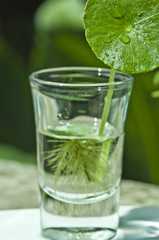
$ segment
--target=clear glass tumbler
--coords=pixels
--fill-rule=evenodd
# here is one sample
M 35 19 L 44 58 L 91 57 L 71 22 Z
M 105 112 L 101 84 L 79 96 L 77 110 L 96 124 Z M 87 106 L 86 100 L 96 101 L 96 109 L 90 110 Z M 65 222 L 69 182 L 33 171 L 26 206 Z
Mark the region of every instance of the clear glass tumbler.
M 131 75 L 118 72 L 116 74 L 114 83 L 108 83 L 110 70 L 98 68 L 72 67 L 70 68 L 59 68 L 42 70 L 31 74 L 30 81 L 32 90 L 36 124 L 37 154 L 40 195 L 41 227 L 42 235 L 50 239 L 57 240 L 74 240 L 78 239 L 87 240 L 105 240 L 113 238 L 117 231 L 119 219 L 118 215 L 119 197 L 119 188 L 121 177 L 124 130 L 129 100 L 133 83 L 133 78 Z M 110 89 L 110 85 L 114 87 L 113 94 L 110 102 L 108 118 L 104 125 L 103 134 L 99 134 L 104 106 L 107 101 L 107 95 Z

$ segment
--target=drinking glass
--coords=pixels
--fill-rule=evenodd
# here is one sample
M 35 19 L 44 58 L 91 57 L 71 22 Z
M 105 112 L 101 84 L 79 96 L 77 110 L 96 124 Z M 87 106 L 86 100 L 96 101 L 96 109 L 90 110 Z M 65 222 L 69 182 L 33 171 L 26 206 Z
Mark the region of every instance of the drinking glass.
M 40 195 L 41 229 L 42 235 L 50 239 L 57 240 L 74 240 L 78 239 L 87 240 L 105 240 L 113 238 L 117 231 L 119 219 L 118 213 L 119 201 L 119 188 L 121 179 L 124 130 L 129 100 L 131 93 L 133 82 L 133 77 L 126 73 L 116 72 L 114 83 L 109 83 L 110 69 L 79 67 L 67 67 L 42 70 L 35 72 L 30 75 L 30 82 L 32 91 L 34 107 L 36 130 L 37 154 L 38 171 Z M 114 87 L 113 94 L 109 106 L 109 113 L 102 134 L 99 133 L 104 106 L 106 103 L 110 85 Z

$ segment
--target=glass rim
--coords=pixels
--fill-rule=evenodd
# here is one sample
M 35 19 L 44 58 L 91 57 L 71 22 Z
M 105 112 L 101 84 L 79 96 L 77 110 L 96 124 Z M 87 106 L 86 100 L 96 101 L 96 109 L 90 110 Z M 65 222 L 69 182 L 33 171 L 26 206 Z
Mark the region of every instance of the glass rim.
M 48 68 L 39 70 L 34 72 L 29 75 L 29 81 L 32 83 L 36 83 L 42 85 L 48 86 L 63 87 L 76 87 L 94 87 L 114 85 L 122 85 L 127 83 L 133 83 L 134 82 L 134 78 L 131 74 L 122 72 L 116 70 L 116 74 L 123 75 L 124 79 L 119 81 L 115 81 L 111 83 L 107 82 L 103 83 L 104 82 L 94 83 L 87 83 L 89 84 L 83 83 L 79 83 L 75 84 L 71 83 L 66 83 L 55 81 L 40 79 L 40 77 L 38 77 L 38 75 L 46 73 L 52 73 L 52 79 L 54 79 L 58 78 L 63 75 L 67 75 L 75 73 L 76 70 L 78 72 L 76 73 L 86 74 L 90 76 L 94 77 L 93 72 L 97 72 L 98 73 L 96 77 L 102 77 L 102 73 L 110 73 L 110 70 L 112 70 L 107 68 L 93 67 L 77 67 L 73 66 L 75 67 L 64 67 Z M 58 74 L 56 73 L 57 71 L 61 73 Z M 66 70 L 67 72 L 67 73 L 65 72 Z M 84 72 L 79 72 L 82 71 Z

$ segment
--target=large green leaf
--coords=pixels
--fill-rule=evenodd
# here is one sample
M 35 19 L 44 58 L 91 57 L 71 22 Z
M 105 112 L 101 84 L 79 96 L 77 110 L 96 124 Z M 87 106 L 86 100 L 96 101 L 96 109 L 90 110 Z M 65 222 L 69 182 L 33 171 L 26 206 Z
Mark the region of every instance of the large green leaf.
M 124 72 L 134 73 L 147 72 L 159 67 L 159 59 L 158 55 L 159 49 L 159 40 L 158 36 L 159 32 L 159 4 L 158 0 L 117 0 L 88 0 L 85 11 L 84 18 L 84 24 L 86 32 L 86 37 L 93 51 L 99 59 L 109 66 Z

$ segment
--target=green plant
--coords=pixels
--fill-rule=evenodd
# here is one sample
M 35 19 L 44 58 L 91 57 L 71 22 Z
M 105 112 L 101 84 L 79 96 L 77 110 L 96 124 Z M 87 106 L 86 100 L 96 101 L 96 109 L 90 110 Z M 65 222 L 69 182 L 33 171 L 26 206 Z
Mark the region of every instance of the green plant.
M 106 167 L 106 163 L 105 159 L 108 157 L 109 153 L 110 144 L 115 139 L 98 138 L 94 132 L 93 134 L 92 128 L 87 125 L 73 125 L 66 131 L 58 131 L 54 129 L 51 131 L 50 138 L 48 138 L 47 143 L 51 145 L 51 150 L 44 153 L 46 154 L 45 161 L 47 161 L 47 165 L 55 175 L 55 182 L 57 182 L 61 174 L 64 175 L 70 175 L 75 176 L 80 179 L 82 178 L 86 179 L 86 182 L 94 182 L 98 183 L 102 180 Z M 48 136 L 48 131 L 43 131 L 42 134 Z M 53 138 L 54 134 L 59 137 Z M 66 136 L 73 137 L 72 139 L 66 137 Z M 102 147 L 105 146 L 105 148 Z
M 117 2 L 113 0 L 107 1 L 89 0 L 86 6 L 84 20 L 87 40 L 96 56 L 106 64 L 112 68 L 130 73 L 137 73 L 146 72 L 158 67 L 159 63 L 158 57 L 159 43 L 157 35 L 159 31 L 159 24 L 158 20 L 159 16 L 158 12 L 159 8 L 159 4 L 157 0 L 151 1 L 133 1 L 121 0 Z M 148 162 L 150 169 L 153 169 L 152 163 Z M 147 138 L 144 133 L 144 138 L 146 141 Z M 157 179 L 151 175 L 157 183 Z M 150 149 L 148 145 L 146 149 Z M 154 95 L 159 94 L 155 92 Z M 152 153 L 151 158 L 153 159 Z M 153 131 L 151 133 L 152 136 Z
M 111 68 L 109 80 L 110 85 L 108 93 L 105 99 L 105 103 L 103 111 L 102 119 L 98 135 L 102 136 L 109 112 L 110 104 L 114 89 L 113 83 L 115 78 L 115 71 L 118 70 L 125 72 L 137 74 L 138 73 L 149 71 L 159 66 L 158 54 L 159 44 L 157 36 L 159 29 L 159 24 L 156 20 L 158 16 L 159 5 L 156 0 L 147 2 L 138 0 L 131 2 L 127 0 L 121 0 L 117 3 L 113 0 L 105 1 L 107 0 L 88 0 L 86 6 L 84 16 L 84 24 L 87 40 L 97 57 Z M 89 156 L 87 164 L 80 165 L 78 164 L 84 162 L 81 160 L 87 158 L 87 151 L 81 152 L 84 148 L 81 139 L 78 140 L 64 141 L 49 153 L 48 158 L 54 169 L 56 169 L 55 173 L 56 177 L 62 172 L 70 173 L 74 173 L 81 170 L 86 174 L 89 181 L 94 181 L 101 179 L 100 172 L 100 160 L 95 168 L 98 169 L 96 177 L 92 178 L 88 172 L 94 172 L 93 167 L 94 162 L 93 159 L 98 158 L 95 153 L 98 153 L 97 148 L 98 142 L 93 140 L 91 139 L 85 139 L 85 147 L 91 146 L 91 152 L 89 152 Z M 106 151 L 104 158 L 106 159 L 108 156 L 110 145 L 110 141 L 107 141 L 100 146 L 100 152 Z M 77 160 L 71 165 L 70 163 L 73 159 Z M 82 136 L 84 136 L 84 130 L 82 129 Z M 56 139 L 55 141 L 59 142 L 61 141 Z M 129 13 L 126 9 L 130 9 Z M 153 32 L 151 32 L 152 26 L 153 28 Z M 153 45 L 149 44 L 153 41 Z M 75 144 L 76 148 L 73 147 Z
M 87 40 L 96 56 L 107 65 L 111 67 L 111 71 L 109 83 L 113 83 L 115 76 L 115 69 L 125 72 L 137 74 L 138 73 L 151 71 L 159 66 L 158 52 L 159 48 L 159 43 L 157 35 L 159 30 L 158 14 L 159 4 L 156 0 L 146 2 L 137 0 L 132 2 L 125 0 L 119 0 L 117 3 L 113 0 L 108 1 L 102 0 L 88 0 L 85 10 L 84 19 L 84 23 Z M 112 96 L 113 90 L 112 86 L 111 86 L 107 96 L 99 134 L 101 136 L 103 127 L 107 119 L 109 108 L 110 100 Z M 126 10 L 129 9 L 129 12 Z M 153 40 L 153 44 L 151 44 Z
M 157 0 L 151 1 L 130 1 L 124 0 L 116 1 L 112 0 L 108 1 L 89 0 L 86 5 L 84 20 L 87 40 L 96 56 L 106 64 L 112 68 L 122 71 L 135 74 L 150 71 L 159 66 L 158 52 L 159 48 L 158 34 L 159 30 L 159 21 L 158 23 L 159 16 L 158 12 L 159 8 L 159 4 Z M 148 136 L 143 124 L 142 117 L 138 115 L 142 121 L 140 125 L 142 132 L 143 142 L 146 149 L 151 178 L 154 182 L 158 181 L 154 170 L 155 158 L 154 158 L 156 151 L 151 150 L 149 145 L 147 143 Z M 146 111 L 143 112 L 149 121 L 147 123 L 153 126 L 146 104 L 142 100 L 141 105 Z M 154 134 L 153 127 L 151 127 L 149 134 L 152 138 L 154 142 L 156 138 Z M 136 113 L 136 109 L 140 110 L 135 104 L 134 112 Z M 152 94 L 158 97 L 158 91 Z M 138 100 L 141 98 L 142 94 L 138 95 Z M 145 74 L 139 78 L 145 77 Z M 154 150 L 156 145 L 154 143 Z M 145 134 L 143 134 L 144 130 Z

